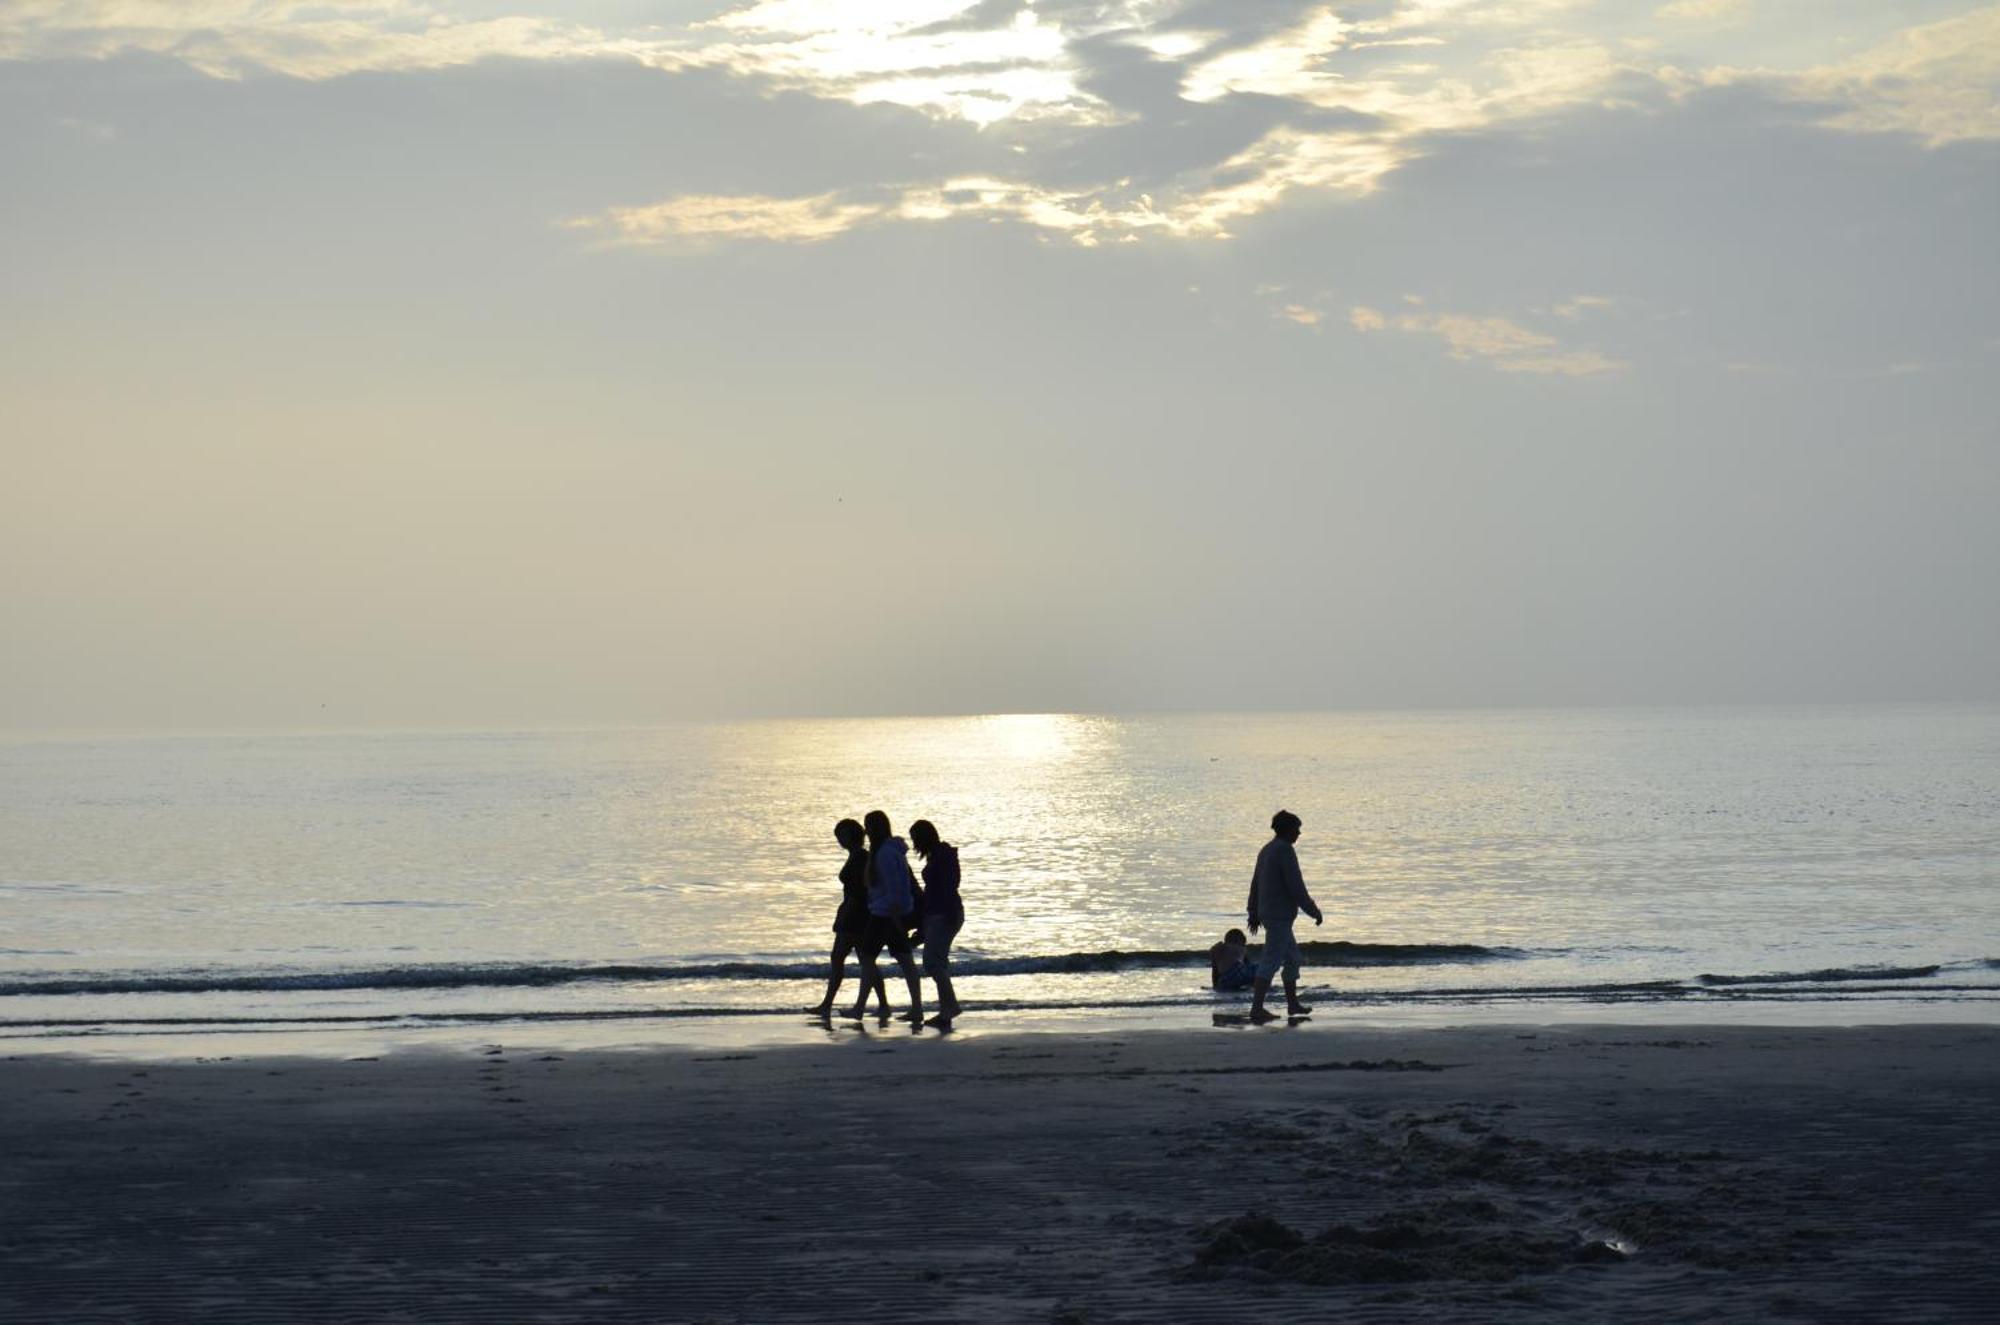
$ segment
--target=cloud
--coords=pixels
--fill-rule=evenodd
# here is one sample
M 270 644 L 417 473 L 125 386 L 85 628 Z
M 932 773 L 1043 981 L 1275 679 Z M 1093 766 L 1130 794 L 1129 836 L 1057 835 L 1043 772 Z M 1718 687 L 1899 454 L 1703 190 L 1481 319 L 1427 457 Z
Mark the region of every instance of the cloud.
M 615 243 L 658 247 L 678 240 L 749 239 L 786 243 L 817 243 L 866 225 L 890 222 L 938 222 L 968 217 L 1011 220 L 1067 234 L 1088 246 L 1108 234 L 1121 234 L 1166 223 L 1143 198 L 1127 209 L 1115 212 L 1098 197 L 1062 193 L 1012 181 L 979 177 L 964 177 L 904 188 L 885 201 L 862 201 L 832 193 L 792 198 L 760 196 L 690 195 L 641 206 L 615 207 L 598 216 L 571 218 L 566 226 L 605 233 Z
M 679 67 L 711 67 L 819 96 L 864 104 L 888 102 L 981 124 L 1016 118 L 1049 117 L 1088 121 L 1102 118 L 1099 101 L 1079 88 L 1065 28 L 1026 5 L 1008 9 L 958 0 L 874 0 L 862 5 L 840 0 L 763 0 L 694 25 L 695 34 L 725 33 L 725 40 L 701 45 L 672 57 Z
M 1973 139 L 2000 139 L 2000 5 L 1907 30 L 1852 60 L 1810 71 L 1795 81 L 1797 94 L 1811 99 L 1845 101 L 1847 106 L 1823 121 L 1830 127 L 1865 132 L 1902 132 L 1918 136 L 1932 146 Z
M 1227 94 L 1247 92 L 1308 100 L 1340 77 L 1326 66 L 1327 57 L 1344 46 L 1353 26 L 1330 9 L 1320 9 L 1294 28 L 1276 33 L 1260 41 L 1225 51 L 1190 69 L 1183 82 L 1182 92 L 1190 101 L 1207 102 Z
M 565 226 L 604 232 L 616 242 L 656 246 L 671 238 L 737 237 L 813 243 L 862 225 L 891 222 L 925 223 L 970 218 L 1011 221 L 1058 234 L 1084 247 L 1154 236 L 1229 239 L 1232 224 L 1272 209 L 1292 190 L 1309 189 L 1366 194 L 1395 164 L 1395 157 L 1369 141 L 1338 133 L 1312 134 L 1279 128 L 1216 166 L 1187 173 L 1159 193 L 1136 190 L 1126 181 L 1063 191 L 1020 179 L 970 175 L 893 187 L 891 202 L 838 201 L 831 195 L 794 198 L 689 195 L 567 220 Z
M 98 142 L 110 142 L 118 136 L 115 126 L 108 123 L 71 116 L 63 116 L 55 120 L 56 127 Z
M 1481 127 L 1587 101 L 1599 94 L 1620 69 L 1607 48 L 1593 39 L 1570 38 L 1495 48 L 1433 33 L 1423 39 L 1448 51 L 1426 51 L 1424 60 L 1386 62 L 1354 45 L 1351 65 L 1335 57 L 1347 51 L 1349 26 L 1327 10 L 1309 21 L 1258 46 L 1225 53 L 1189 69 L 1181 89 L 1188 101 L 1209 102 L 1226 95 L 1250 94 L 1291 99 L 1320 109 L 1350 112 L 1377 122 L 1382 140 L 1401 143 L 1424 135 Z
M 2000 4 L 1898 31 L 1857 55 L 1797 70 L 1719 65 L 1692 72 L 1669 67 L 1660 71 L 1662 81 L 1681 95 L 1706 88 L 1750 86 L 1781 98 L 1829 107 L 1819 122 L 1823 127 L 1851 132 L 1908 134 L 1934 148 L 1962 141 L 2000 140 Z
M 1359 332 L 1374 333 L 1392 328 L 1403 333 L 1433 337 L 1443 342 L 1452 358 L 1464 361 L 1483 361 L 1504 372 L 1590 377 L 1613 372 L 1628 366 L 1595 350 L 1563 347 L 1556 337 L 1525 327 L 1505 317 L 1446 313 L 1415 312 L 1389 317 L 1375 309 L 1358 305 L 1350 310 L 1349 323 Z
M 1181 84 L 1182 97 L 1199 105 L 1252 94 L 1346 116 L 1349 127 L 1275 137 L 1265 144 L 1262 180 L 1281 186 L 1267 194 L 1267 206 L 1295 187 L 1366 194 L 1392 171 L 1423 155 L 1435 138 L 1525 120 L 1600 99 L 1624 69 L 1606 46 L 1592 39 L 1521 34 L 1513 28 L 1567 8 L 1568 4 L 1489 5 L 1405 2 L 1384 19 L 1354 24 L 1329 7 L 1316 10 L 1295 26 L 1256 42 L 1202 58 L 1187 69 Z M 1329 170 L 1336 159 L 1367 169 Z M 1415 44 L 1422 58 L 1410 58 Z
M 1588 5 L 1591 0 L 1400 0 L 1387 15 L 1361 24 L 1359 30 L 1367 32 L 1394 32 L 1433 26 L 1453 26 L 1463 28 L 1508 28 L 1540 24 L 1565 11 L 1572 11 Z
M 1737 18 L 1746 14 L 1750 8 L 1750 0 L 1675 0 L 1659 7 L 1655 12 L 1660 18 L 1698 22 Z
M 833 193 L 810 197 L 780 198 L 757 196 L 690 196 L 644 206 L 614 207 L 598 218 L 581 218 L 567 223 L 575 228 L 602 229 L 618 242 L 637 245 L 659 245 L 673 240 L 740 239 L 811 243 L 829 239 L 883 213 L 880 207 L 844 202 Z
M 20 0 L 0 10 L 0 58 L 103 58 L 131 50 L 169 55 L 212 77 L 235 79 L 257 69 L 305 79 L 327 79 L 361 72 L 434 70 L 496 58 L 535 60 L 626 59 L 671 72 L 710 68 L 771 86 L 859 104 L 894 103 L 976 123 L 1049 115 L 1086 121 L 1100 115 L 1097 100 L 1079 91 L 1064 32 L 1023 6 L 994 27 L 940 23 L 977 8 L 965 0 L 881 0 L 864 5 L 774 0 L 734 9 L 717 0 L 718 14 L 681 25 L 613 25 L 621 9 L 597 3 L 523 5 L 533 12 L 485 18 L 463 0 Z M 605 14 L 605 27 L 580 20 L 595 10 Z
M 1551 310 L 1555 315 L 1568 320 L 1578 320 L 1588 312 L 1605 310 L 1614 306 L 1614 300 L 1605 296 L 1586 294 L 1578 294 L 1567 301 L 1557 305 Z
M 460 66 L 492 58 L 563 59 L 612 56 L 638 59 L 658 44 L 636 39 L 611 39 L 599 30 L 554 17 L 514 16 L 486 19 L 457 18 L 435 6 L 392 0 L 185 0 L 18 0 L 0 13 L 0 59 L 103 58 L 130 51 L 169 55 L 210 76 L 231 80 L 259 70 L 315 81 L 370 71 L 419 71 Z

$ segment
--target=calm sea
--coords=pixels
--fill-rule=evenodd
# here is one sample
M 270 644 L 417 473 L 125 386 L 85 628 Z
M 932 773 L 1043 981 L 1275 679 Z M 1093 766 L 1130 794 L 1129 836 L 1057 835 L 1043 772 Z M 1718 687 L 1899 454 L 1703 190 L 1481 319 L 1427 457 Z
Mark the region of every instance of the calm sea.
M 1106 1016 L 1184 1026 L 1242 1006 L 1206 990 L 1206 947 L 1240 916 L 1250 866 L 1279 805 L 1303 816 L 1302 863 L 1328 923 L 1310 928 L 1306 983 L 1347 1015 L 1441 1019 L 1654 1015 L 1862 1019 L 2000 1016 L 2000 707 L 1990 706 L 1110 717 L 1077 715 L 749 723 L 583 732 L 374 733 L 15 740 L 0 743 L 0 1040 L 76 1043 L 73 1038 L 532 1024 L 543 1039 L 609 1025 L 635 1040 L 682 1025 L 792 1024 L 818 996 L 838 891 L 834 820 L 882 807 L 898 827 L 927 816 L 961 849 L 968 920 L 957 951 L 961 996 L 987 1024 Z

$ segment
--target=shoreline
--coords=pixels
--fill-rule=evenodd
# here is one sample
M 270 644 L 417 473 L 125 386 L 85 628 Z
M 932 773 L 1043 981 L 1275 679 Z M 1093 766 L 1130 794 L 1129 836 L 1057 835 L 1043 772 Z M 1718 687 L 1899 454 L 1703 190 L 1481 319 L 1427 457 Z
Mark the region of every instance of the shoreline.
M 0 1057 L 73 1056 L 92 1059 L 167 1062 L 219 1056 L 335 1059 L 370 1054 L 460 1050 L 501 1040 L 551 1051 L 672 1051 L 799 1047 L 861 1037 L 913 1038 L 902 1022 L 817 1020 L 802 1006 L 773 1008 L 500 1013 L 465 1016 L 354 1017 L 344 1021 L 186 1020 L 138 1023 L 78 1018 L 71 1025 L 24 1020 L 15 1026 L 55 1029 L 13 1034 L 0 1022 Z M 1293 1034 L 1311 1038 L 1348 1032 L 1421 1033 L 1461 1029 L 1556 1030 L 1618 1025 L 1666 1030 L 1705 1027 L 1809 1029 L 2000 1026 L 2000 1000 L 1913 996 L 1685 1001 L 1495 1000 L 1481 1003 L 1387 1004 L 1342 998 L 1314 989 L 1315 1016 L 1296 1026 L 1253 1027 L 1243 1023 L 1249 995 L 1220 996 L 1213 1001 L 984 1009 L 975 998 L 949 1034 L 927 1029 L 914 1038 L 980 1040 L 1010 1036 L 1062 1037 L 1113 1034 Z
M 856 1035 L 812 1045 L 544 1050 L 498 1028 L 484 1042 L 374 1055 L 146 1063 L 37 1053 L 0 1062 L 0 1119 L 20 1155 L 0 1193 L 0 1307 L 21 1319 L 265 1320 L 460 1319 L 763 1321 L 858 1319 L 1157 1320 L 1270 1310 L 1304 1318 L 1482 1320 L 1522 1311 L 1553 1320 L 1977 1319 L 2000 1290 L 1990 1248 L 2000 1176 L 1989 1102 L 2000 1094 L 2000 1027 L 1957 1025 L 1839 1028 L 1612 1023 L 1392 1030 L 1351 1025 L 1242 1036 L 1169 1029 L 1072 1034 Z

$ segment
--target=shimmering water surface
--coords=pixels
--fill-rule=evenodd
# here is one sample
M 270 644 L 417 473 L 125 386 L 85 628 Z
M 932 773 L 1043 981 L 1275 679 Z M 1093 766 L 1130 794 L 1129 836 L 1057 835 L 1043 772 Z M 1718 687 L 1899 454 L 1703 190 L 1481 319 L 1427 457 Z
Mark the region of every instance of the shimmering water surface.
M 838 888 L 832 822 L 881 806 L 898 825 L 927 816 L 962 850 L 968 919 L 958 950 L 963 998 L 994 1017 L 1233 1006 L 1208 994 L 1203 949 L 1240 916 L 1250 865 L 1278 805 L 1302 815 L 1305 877 L 1328 914 L 1306 980 L 1342 1005 L 1376 1012 L 1506 1007 L 1531 1020 L 1556 1006 L 1673 1005 L 1692 1019 L 1747 1001 L 1932 1009 L 2000 1006 L 2000 706 L 1111 717 L 1071 715 L 757 723 L 591 732 L 322 734 L 8 741 L 0 757 L 0 1038 L 180 1032 L 187 1026 L 417 1025 L 477 1018 L 557 1024 L 780 1015 L 816 1001 Z

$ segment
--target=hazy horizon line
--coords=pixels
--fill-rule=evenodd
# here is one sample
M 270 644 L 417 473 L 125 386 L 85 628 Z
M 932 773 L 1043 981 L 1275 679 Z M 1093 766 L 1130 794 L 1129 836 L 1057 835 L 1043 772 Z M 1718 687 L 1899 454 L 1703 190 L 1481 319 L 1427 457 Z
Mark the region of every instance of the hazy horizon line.
M 734 714 L 705 717 L 656 717 L 590 722 L 557 720 L 512 723 L 415 725 L 402 723 L 323 725 L 248 724 L 236 726 L 63 728 L 0 728 L 0 741 L 28 744 L 36 741 L 178 739 L 216 737 L 378 735 L 552 735 L 760 725 L 770 723 L 840 723 L 944 721 L 1042 717 L 1134 719 L 1157 718 L 1265 718 L 1339 715 L 1548 714 L 1680 711 L 1972 708 L 2000 706 L 2000 697 L 1878 698 L 1865 699 L 1646 701 L 1574 703 L 1379 705 L 1334 705 L 1306 708 L 1151 708 L 1088 710 L 991 710 L 849 714 L 827 713 Z

